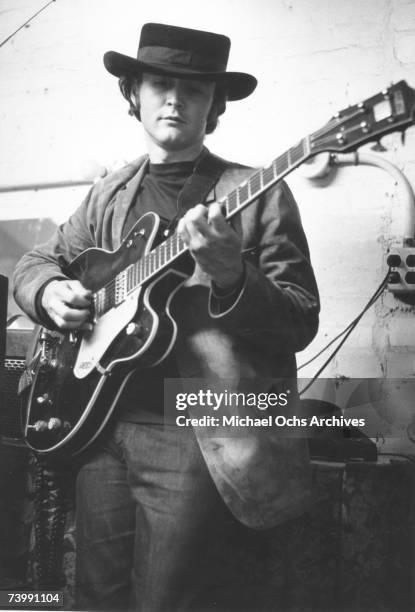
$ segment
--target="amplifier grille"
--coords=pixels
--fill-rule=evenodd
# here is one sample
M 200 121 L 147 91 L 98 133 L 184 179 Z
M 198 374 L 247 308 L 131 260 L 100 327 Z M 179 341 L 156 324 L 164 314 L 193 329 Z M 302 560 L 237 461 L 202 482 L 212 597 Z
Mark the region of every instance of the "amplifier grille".
M 22 373 L 25 367 L 25 361 L 26 360 L 17 358 L 15 359 L 6 357 L 5 362 L 5 368 L 7 372 L 15 372 Z

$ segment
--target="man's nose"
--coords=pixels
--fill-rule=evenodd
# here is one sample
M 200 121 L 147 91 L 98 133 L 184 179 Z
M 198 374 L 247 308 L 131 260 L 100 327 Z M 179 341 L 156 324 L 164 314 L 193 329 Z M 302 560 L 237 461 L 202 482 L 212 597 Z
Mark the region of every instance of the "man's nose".
M 167 93 L 167 102 L 174 106 L 183 106 L 184 102 L 184 93 L 183 89 L 179 83 L 176 82 L 172 84 Z

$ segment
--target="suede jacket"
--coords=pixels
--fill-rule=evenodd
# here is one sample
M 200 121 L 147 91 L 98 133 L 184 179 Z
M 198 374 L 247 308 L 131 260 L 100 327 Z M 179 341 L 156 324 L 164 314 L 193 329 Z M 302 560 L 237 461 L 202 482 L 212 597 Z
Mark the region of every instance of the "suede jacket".
M 182 380 L 202 379 L 207 388 L 247 394 L 269 392 L 272 380 L 296 380 L 295 353 L 306 347 L 316 334 L 318 326 L 319 297 L 297 206 L 286 184 L 281 181 L 232 219 L 232 225 L 242 238 L 242 254 L 245 264 L 245 279 L 242 287 L 231 301 L 220 298 L 212 290 L 209 278 L 197 265 L 193 274 L 175 296 L 174 311 L 179 330 L 174 351 Z M 254 528 L 269 528 L 304 511 L 310 498 L 310 470 L 305 439 L 287 435 L 277 427 L 245 427 L 225 434 L 206 435 L 204 428 L 196 426 L 195 430 L 202 453 L 218 490 L 234 515 L 243 523 Z M 51 278 L 66 278 L 60 268 L 89 247 L 98 247 L 111 251 L 119 248 L 128 211 L 135 202 L 141 181 L 146 171 L 149 158 L 145 156 L 99 181 L 67 222 L 58 228 L 50 240 L 24 256 L 17 265 L 13 279 L 16 302 L 35 322 L 47 324 L 44 314 L 37 309 L 37 293 Z M 253 169 L 225 161 L 225 170 L 204 203 L 219 200 L 252 175 Z M 264 417 L 264 412 L 252 407 L 252 417 Z M 285 416 L 295 410 L 294 403 L 285 408 Z M 238 408 L 231 414 L 238 415 Z

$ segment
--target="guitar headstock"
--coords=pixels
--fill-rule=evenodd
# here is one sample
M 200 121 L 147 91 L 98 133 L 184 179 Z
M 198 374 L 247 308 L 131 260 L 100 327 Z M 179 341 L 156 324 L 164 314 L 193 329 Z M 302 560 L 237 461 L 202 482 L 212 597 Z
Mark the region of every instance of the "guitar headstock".
M 348 152 L 353 151 L 367 142 L 379 140 L 382 136 L 394 132 L 403 131 L 415 123 L 415 90 L 408 86 L 406 81 L 402 80 L 383 91 L 353 106 L 348 107 L 335 115 L 324 127 L 310 135 L 310 145 L 311 153 L 318 153 L 326 151 L 341 152 Z

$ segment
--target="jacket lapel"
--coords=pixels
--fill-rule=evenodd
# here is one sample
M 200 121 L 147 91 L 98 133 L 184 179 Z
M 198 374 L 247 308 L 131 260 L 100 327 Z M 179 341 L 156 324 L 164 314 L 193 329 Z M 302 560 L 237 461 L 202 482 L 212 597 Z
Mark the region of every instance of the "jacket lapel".
M 120 188 L 115 197 L 114 202 L 114 208 L 117 212 L 113 215 L 112 224 L 113 246 L 116 250 L 120 245 L 122 237 L 122 232 L 130 207 L 135 200 L 138 190 L 147 170 L 148 164 L 148 156 L 144 156 L 131 163 L 132 170 L 131 173 L 131 178 Z

